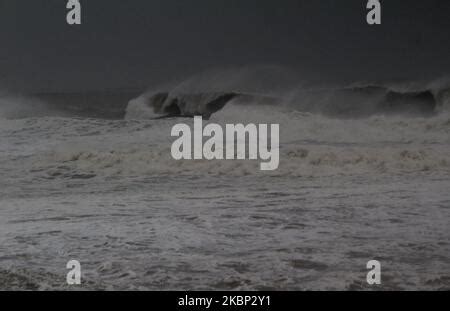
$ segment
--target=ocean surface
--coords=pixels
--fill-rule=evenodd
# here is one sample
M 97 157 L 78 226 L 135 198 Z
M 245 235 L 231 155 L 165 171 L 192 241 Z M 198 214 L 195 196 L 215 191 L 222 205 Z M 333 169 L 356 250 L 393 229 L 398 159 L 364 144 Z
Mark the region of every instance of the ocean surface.
M 117 94 L 102 94 L 100 106 L 90 101 L 100 97 L 76 94 L 29 96 L 3 95 L 0 101 L 0 290 L 12 289 L 27 290 L 74 289 L 66 284 L 67 262 L 73 259 L 80 261 L 82 268 L 82 286 L 75 289 L 138 290 L 414 290 L 450 289 L 450 114 L 445 103 L 431 109 L 424 109 L 428 102 L 411 113 L 398 109 L 392 114 L 371 108 L 365 115 L 343 116 L 349 107 L 344 105 L 335 116 L 323 105 L 328 92 L 317 109 L 302 109 L 306 106 L 281 105 L 231 102 L 204 123 L 280 123 L 280 165 L 278 170 L 265 172 L 259 170 L 260 161 L 241 161 L 172 160 L 170 149 L 174 139 L 170 135 L 172 126 L 181 122 L 192 125 L 193 119 L 177 118 L 153 120 L 144 96 L 118 100 L 119 104 L 105 111 L 110 98 L 119 99 Z M 382 264 L 382 285 L 372 287 L 366 283 L 367 261 L 377 259 Z M 72 100 L 63 113 L 50 104 L 53 97 L 65 102 Z M 404 100 L 428 100 L 427 94 L 422 91 L 406 96 Z M 388 103 L 398 102 L 393 94 Z M 348 103 L 340 92 L 340 102 Z

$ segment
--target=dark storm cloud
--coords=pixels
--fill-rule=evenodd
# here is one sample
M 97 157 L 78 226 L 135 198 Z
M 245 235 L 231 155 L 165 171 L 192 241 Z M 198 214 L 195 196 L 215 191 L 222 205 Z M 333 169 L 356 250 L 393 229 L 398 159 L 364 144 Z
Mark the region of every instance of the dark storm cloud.
M 281 1 L 251 0 L 135 0 L 131 1 L 113 0 L 82 0 L 82 26 L 70 26 L 66 24 L 66 0 L 0 0 L 0 84 L 17 88 L 68 89 L 141 86 L 166 80 L 214 67 L 260 64 L 277 64 L 298 70 L 302 75 L 317 79 L 331 80 L 342 79 L 377 79 L 440 75 L 450 71 L 450 44 L 449 40 L 450 18 L 450 2 L 446 0 L 422 1 L 382 1 L 383 14 L 381 26 L 367 26 L 365 19 L 367 0 L 334 1 L 330 0 Z

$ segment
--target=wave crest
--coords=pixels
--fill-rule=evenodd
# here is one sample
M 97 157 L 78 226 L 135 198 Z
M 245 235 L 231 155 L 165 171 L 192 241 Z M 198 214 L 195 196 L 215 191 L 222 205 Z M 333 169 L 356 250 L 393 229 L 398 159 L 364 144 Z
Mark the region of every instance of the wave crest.
M 308 87 L 296 80 L 291 73 L 285 73 L 278 67 L 273 76 L 261 69 L 251 74 L 249 69 L 237 71 L 232 74 L 226 72 L 222 75 L 217 73 L 195 76 L 169 88 L 152 90 L 145 93 L 130 102 L 127 108 L 126 118 L 188 117 L 195 115 L 203 115 L 206 119 L 230 103 L 237 104 L 269 105 L 288 108 L 292 110 L 320 114 L 335 117 L 366 117 L 378 114 L 390 115 L 403 114 L 410 115 L 429 116 L 447 110 L 450 105 L 450 79 L 440 79 L 429 82 L 366 83 L 361 82 L 339 87 Z

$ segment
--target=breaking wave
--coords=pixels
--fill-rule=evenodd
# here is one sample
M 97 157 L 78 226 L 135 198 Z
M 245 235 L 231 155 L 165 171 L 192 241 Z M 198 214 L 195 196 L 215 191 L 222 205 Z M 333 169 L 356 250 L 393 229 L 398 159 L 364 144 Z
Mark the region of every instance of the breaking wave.
M 138 90 L 110 90 L 90 92 L 47 92 L 32 94 L 13 94 L 0 91 L 0 118 L 7 119 L 53 116 L 110 119 L 157 119 L 171 117 L 191 117 L 198 114 L 208 119 L 229 105 L 237 105 L 244 111 L 244 106 L 251 106 L 253 111 L 265 106 L 296 112 L 303 112 L 341 118 L 355 118 L 383 115 L 431 116 L 450 109 L 450 78 L 443 78 L 430 81 L 372 82 L 359 82 L 346 85 L 331 86 L 327 85 L 312 85 L 303 81 L 301 77 L 291 71 L 281 67 L 271 66 L 262 67 L 224 70 L 202 73 L 176 83 L 167 84 L 162 87 L 154 87 L 139 96 Z
M 290 72 L 283 75 L 281 70 L 261 70 L 253 72 L 248 70 L 228 72 L 222 74 L 212 73 L 195 76 L 175 85 L 169 87 L 152 89 L 129 102 L 126 113 L 126 119 L 177 117 L 191 117 L 195 115 L 202 115 L 207 118 L 221 110 L 227 105 L 231 104 L 250 105 L 269 105 L 287 108 L 295 111 L 315 113 L 333 117 L 366 117 L 378 114 L 390 115 L 403 114 L 415 116 L 430 116 L 448 109 L 450 101 L 450 79 L 441 79 L 429 82 L 373 83 L 354 83 L 346 86 L 332 87 L 313 87 L 302 84 L 295 80 Z
M 151 90 L 133 99 L 127 104 L 130 93 L 117 93 L 81 95 L 46 95 L 46 100 L 4 94 L 0 96 L 0 118 L 22 119 L 9 122 L 0 122 L 0 139 L 6 143 L 0 146 L 0 154 L 8 165 L 19 166 L 5 169 L 26 176 L 50 179 L 67 178 L 95 178 L 99 176 L 142 176 L 150 174 L 197 174 L 230 175 L 269 174 L 289 176 L 410 172 L 450 172 L 450 95 L 449 80 L 441 79 L 426 83 L 358 83 L 336 87 L 312 87 L 304 83 L 299 86 L 298 77 L 279 70 L 274 75 L 259 71 L 244 70 L 190 78 L 180 83 Z M 176 161 L 171 158 L 170 148 L 173 140 L 170 134 L 172 126 L 180 122 L 180 117 L 191 117 L 199 114 L 217 124 L 254 123 L 280 123 L 280 165 L 278 171 L 261 173 L 259 169 L 260 161 Z M 62 115 L 47 117 L 53 111 L 48 104 L 53 98 L 62 99 L 71 110 Z M 191 123 L 190 118 L 181 122 Z M 80 101 L 84 105 L 78 109 Z M 346 118 L 354 118 L 350 123 Z

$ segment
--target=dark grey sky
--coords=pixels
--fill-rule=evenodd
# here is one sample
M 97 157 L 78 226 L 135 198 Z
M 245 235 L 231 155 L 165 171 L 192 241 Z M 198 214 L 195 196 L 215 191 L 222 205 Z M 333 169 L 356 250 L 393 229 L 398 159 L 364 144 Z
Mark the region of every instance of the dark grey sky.
M 366 22 L 366 0 L 178 0 L 81 0 L 83 25 L 73 27 L 66 24 L 66 0 L 0 0 L 0 86 L 27 89 L 87 89 L 143 86 L 176 78 L 210 68 L 258 64 L 276 64 L 295 69 L 306 78 L 331 81 L 342 79 L 347 80 L 428 77 L 450 73 L 450 0 L 381 0 L 383 11 L 382 26 L 369 26 Z

